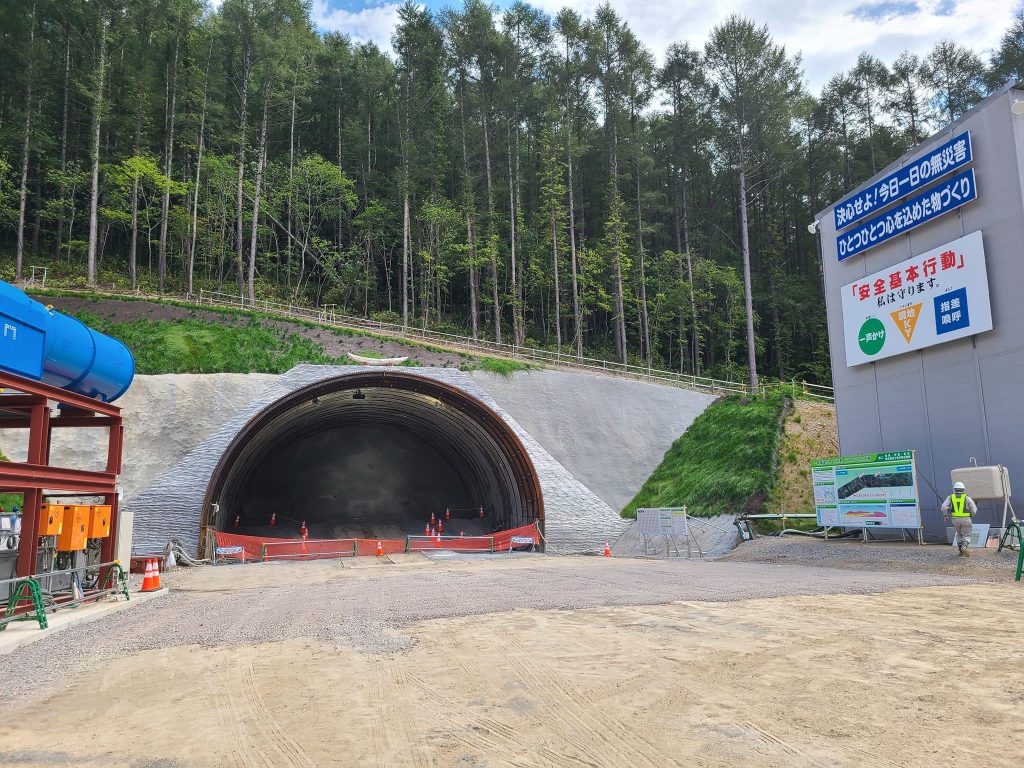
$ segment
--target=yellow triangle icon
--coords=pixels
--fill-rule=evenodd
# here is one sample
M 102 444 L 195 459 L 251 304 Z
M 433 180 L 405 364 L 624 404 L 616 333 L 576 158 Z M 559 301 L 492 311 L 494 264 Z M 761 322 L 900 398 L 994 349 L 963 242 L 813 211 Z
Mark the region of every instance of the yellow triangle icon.
M 890 313 L 896 325 L 906 340 L 908 344 L 910 343 L 921 313 L 922 303 L 917 303 Z

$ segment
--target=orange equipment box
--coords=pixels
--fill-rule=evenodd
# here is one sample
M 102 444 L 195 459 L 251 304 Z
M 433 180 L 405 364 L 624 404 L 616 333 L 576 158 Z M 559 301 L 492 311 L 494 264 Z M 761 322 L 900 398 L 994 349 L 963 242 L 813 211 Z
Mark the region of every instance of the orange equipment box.
M 89 508 L 90 512 L 87 536 L 89 538 L 107 538 L 110 534 L 110 524 L 112 509 L 111 505 L 94 505 Z
M 61 533 L 64 516 L 65 505 L 43 504 L 40 509 L 38 536 L 56 536 Z
M 86 548 L 87 531 L 90 512 L 89 506 L 76 505 L 72 506 L 65 506 L 63 526 L 57 542 L 57 550 L 66 552 L 71 551 L 80 551 Z

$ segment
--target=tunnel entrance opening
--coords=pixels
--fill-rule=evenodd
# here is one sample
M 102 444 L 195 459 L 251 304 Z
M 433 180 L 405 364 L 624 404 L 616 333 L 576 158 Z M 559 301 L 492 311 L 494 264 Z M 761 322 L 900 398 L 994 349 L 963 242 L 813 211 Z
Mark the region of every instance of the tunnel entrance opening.
M 203 524 L 221 531 L 274 538 L 299 538 L 304 521 L 311 539 L 346 538 L 392 539 L 423 534 L 432 513 L 441 520 L 451 510 L 443 533 L 481 535 L 537 522 L 543 525 L 543 501 L 537 476 L 527 452 L 511 428 L 489 407 L 454 387 L 409 373 L 377 371 L 351 374 L 311 385 L 275 402 L 253 419 L 236 437 L 219 462 L 208 487 Z

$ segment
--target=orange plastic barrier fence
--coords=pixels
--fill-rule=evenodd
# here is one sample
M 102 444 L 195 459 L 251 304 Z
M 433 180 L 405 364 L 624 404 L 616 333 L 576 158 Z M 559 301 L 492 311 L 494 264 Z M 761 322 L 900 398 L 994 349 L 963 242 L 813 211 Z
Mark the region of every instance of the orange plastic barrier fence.
M 356 539 L 350 539 L 306 540 L 301 539 L 285 541 L 267 541 L 263 543 L 261 559 L 265 561 L 329 559 L 343 557 L 352 557 L 356 555 Z
M 272 542 L 295 543 L 295 539 L 272 538 L 256 537 L 227 533 L 218 531 L 215 535 L 218 560 L 223 556 L 238 560 L 243 554 L 246 561 L 258 561 L 262 558 L 263 544 Z M 241 553 L 234 551 L 241 547 Z M 221 553 L 222 548 L 227 552 Z
M 385 555 L 402 553 L 406 551 L 406 544 L 405 539 L 356 539 L 357 556 L 376 556 L 378 541 L 382 546 L 383 554 Z
M 506 551 L 514 547 L 531 545 L 539 547 L 542 543 L 538 526 L 535 522 L 527 525 L 516 528 L 493 533 L 495 552 Z
M 493 552 L 494 536 L 433 536 L 419 535 L 407 537 L 407 551 L 412 552 L 438 550 L 444 550 L 460 552 Z
M 219 557 L 249 561 L 274 560 L 307 560 L 357 556 L 376 556 L 378 542 L 385 555 L 416 551 L 443 550 L 469 552 L 503 552 L 521 546 L 539 546 L 541 541 L 537 524 L 531 524 L 482 536 L 443 537 L 411 536 L 404 539 L 346 539 L 312 540 L 256 537 L 216 531 L 216 545 Z

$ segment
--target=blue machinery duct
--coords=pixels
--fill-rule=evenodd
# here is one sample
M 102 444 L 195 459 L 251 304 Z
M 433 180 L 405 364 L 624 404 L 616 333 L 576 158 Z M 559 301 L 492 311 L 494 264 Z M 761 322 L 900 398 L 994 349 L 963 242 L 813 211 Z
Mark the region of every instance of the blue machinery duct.
M 0 281 L 0 370 L 48 384 L 106 402 L 113 402 L 128 389 L 134 376 L 135 364 L 131 353 L 123 343 L 89 328 L 78 320 L 43 305 L 8 283 Z

